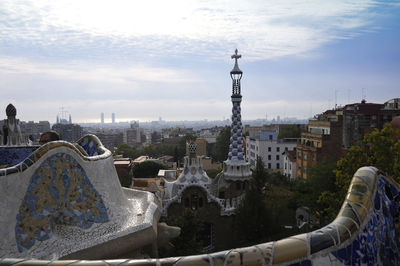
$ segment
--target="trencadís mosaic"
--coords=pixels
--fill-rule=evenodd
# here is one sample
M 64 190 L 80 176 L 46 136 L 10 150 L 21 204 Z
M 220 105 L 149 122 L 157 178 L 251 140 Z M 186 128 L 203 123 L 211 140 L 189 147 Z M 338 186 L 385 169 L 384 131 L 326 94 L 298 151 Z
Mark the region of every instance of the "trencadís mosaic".
M 91 184 L 84 170 L 78 162 L 68 154 L 62 153 L 56 153 L 45 160 L 37 169 L 31 178 L 27 191 L 19 209 L 16 219 L 15 235 L 19 252 L 29 249 L 34 245 L 35 241 L 44 241 L 51 238 L 53 234 L 53 229 L 55 225 L 62 225 L 77 226 L 84 229 L 90 228 L 95 223 L 103 223 L 109 221 L 105 206 L 100 195 Z

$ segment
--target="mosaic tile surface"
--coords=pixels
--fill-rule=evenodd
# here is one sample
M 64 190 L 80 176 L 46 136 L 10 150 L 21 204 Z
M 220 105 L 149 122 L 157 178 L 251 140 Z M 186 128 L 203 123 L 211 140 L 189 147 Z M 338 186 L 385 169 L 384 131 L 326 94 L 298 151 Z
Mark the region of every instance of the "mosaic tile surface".
M 37 146 L 31 146 L 29 147 L 18 148 L 16 147 L 4 147 L 0 148 L 0 165 L 15 165 L 21 162 L 22 161 L 38 148 Z
M 342 264 L 347 265 L 400 265 L 399 248 L 400 248 L 399 233 L 399 205 L 400 199 L 399 190 L 384 177 L 380 177 L 378 181 L 378 188 L 374 200 L 374 204 L 371 216 L 365 227 L 357 236 L 351 244 L 332 253 Z
M 84 136 L 79 142 L 80 145 L 82 146 L 89 156 L 93 156 L 100 155 L 101 153 L 97 148 L 97 146 L 93 139 L 89 136 Z
M 24 199 L 21 204 L 16 219 L 15 235 L 19 252 L 29 249 L 34 245 L 36 240 L 43 241 L 52 238 L 54 226 L 61 225 L 77 226 L 84 229 L 90 228 L 95 223 L 103 223 L 109 220 L 106 209 L 101 197 L 92 185 L 83 169 L 76 160 L 69 155 L 64 153 L 56 153 L 46 159 L 34 173 L 31 179 L 26 193 Z

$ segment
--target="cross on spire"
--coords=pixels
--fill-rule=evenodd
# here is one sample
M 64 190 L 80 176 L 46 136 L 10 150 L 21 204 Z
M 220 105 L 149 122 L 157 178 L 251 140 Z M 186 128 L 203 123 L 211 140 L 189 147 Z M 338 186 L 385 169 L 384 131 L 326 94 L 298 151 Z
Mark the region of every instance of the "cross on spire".
M 230 57 L 233 59 L 235 59 L 235 63 L 234 67 L 231 72 L 231 74 L 240 74 L 243 72 L 239 69 L 238 64 L 238 59 L 242 57 L 240 56 L 242 55 L 238 54 L 238 50 L 236 48 L 235 53 L 235 54 Z
M 235 54 L 231 56 L 232 60 L 234 57 L 235 61 L 235 64 L 237 64 L 237 59 L 241 58 L 241 56 L 242 55 L 238 54 L 238 50 L 236 48 L 235 53 Z

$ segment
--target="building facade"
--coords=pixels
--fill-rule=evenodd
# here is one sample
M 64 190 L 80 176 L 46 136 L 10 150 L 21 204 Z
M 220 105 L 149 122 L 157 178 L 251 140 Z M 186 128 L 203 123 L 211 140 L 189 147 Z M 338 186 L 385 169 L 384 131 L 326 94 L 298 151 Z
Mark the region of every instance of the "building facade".
M 363 101 L 361 103 L 357 103 L 346 105 L 343 109 L 343 146 L 347 148 L 360 142 L 366 134 L 371 133 L 375 128 L 380 130 L 384 127 L 385 123 L 390 123 L 394 117 L 400 115 L 400 98 L 394 98 L 382 104 L 370 103 Z
M 282 153 L 283 159 L 283 175 L 289 179 L 289 180 L 293 180 L 296 179 L 296 151 L 295 149 L 290 151 L 285 151 Z
M 296 174 L 297 177 L 308 178 L 308 169 L 318 163 L 336 161 L 343 155 L 342 142 L 342 116 L 341 111 L 334 111 L 330 110 L 319 117 L 318 120 L 310 120 L 308 125 L 306 131 L 301 134 L 301 139 L 296 148 L 296 165 L 297 169 Z
M 293 151 L 296 147 L 298 139 L 296 138 L 292 138 L 278 139 L 278 132 L 274 131 L 261 131 L 259 136 L 250 137 L 246 137 L 247 157 L 252 168 L 255 168 L 257 159 L 257 157 L 261 157 L 266 169 L 273 170 L 280 170 L 282 171 L 284 167 L 283 152 L 288 151 Z

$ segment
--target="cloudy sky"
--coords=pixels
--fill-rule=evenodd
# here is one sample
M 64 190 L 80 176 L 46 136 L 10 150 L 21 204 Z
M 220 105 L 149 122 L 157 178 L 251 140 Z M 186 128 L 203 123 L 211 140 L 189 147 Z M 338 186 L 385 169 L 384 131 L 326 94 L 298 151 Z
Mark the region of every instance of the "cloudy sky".
M 157 120 L 160 116 L 165 120 L 210 120 L 228 118 L 231 112 L 231 82 L 229 74 L 234 62 L 229 58 L 237 47 L 242 57 L 238 63 L 244 74 L 242 81 L 242 119 L 285 117 L 306 118 L 334 106 L 360 101 L 364 94 L 368 102 L 382 103 L 391 98 L 400 97 L 400 1 L 338 0 L 331 1 L 311 0 L 145 0 L 61 0 L 53 1 L 31 0 L 0 0 L 0 118 L 5 118 L 5 106 L 11 102 L 16 106 L 20 120 L 48 120 L 53 123 L 62 106 L 71 114 L 74 122 L 99 121 L 101 111 L 110 121 L 112 112 L 116 113 L 117 121 L 139 120 L 144 121 Z

